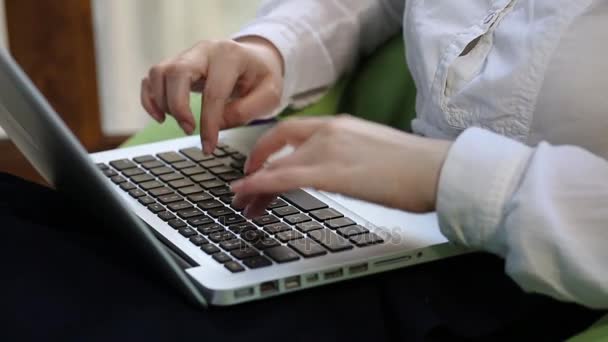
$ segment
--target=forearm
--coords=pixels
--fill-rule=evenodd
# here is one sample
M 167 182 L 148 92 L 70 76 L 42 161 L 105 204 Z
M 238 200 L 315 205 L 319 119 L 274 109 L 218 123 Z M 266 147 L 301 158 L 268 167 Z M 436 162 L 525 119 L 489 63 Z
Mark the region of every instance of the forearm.
M 316 98 L 326 90 L 343 74 L 352 68 L 361 55 L 368 53 L 400 29 L 403 10 L 403 1 L 375 0 L 354 1 L 338 0 L 284 0 L 266 2 L 259 13 L 258 18 L 234 36 L 236 38 L 247 36 L 261 36 L 274 44 L 284 60 L 284 77 L 283 104 L 292 103 L 298 100 L 304 104 Z
M 503 256 L 506 260 L 506 272 L 527 291 L 547 294 L 562 300 L 578 302 L 590 307 L 608 308 L 608 271 L 604 264 L 608 257 L 608 251 L 605 247 L 608 235 L 605 223 L 608 218 L 608 162 L 577 147 L 558 147 L 542 144 L 534 149 L 493 134 L 475 129 L 466 132 L 457 140 L 449 154 L 441 175 L 437 206 L 442 232 L 451 240 L 476 248 L 480 248 Z

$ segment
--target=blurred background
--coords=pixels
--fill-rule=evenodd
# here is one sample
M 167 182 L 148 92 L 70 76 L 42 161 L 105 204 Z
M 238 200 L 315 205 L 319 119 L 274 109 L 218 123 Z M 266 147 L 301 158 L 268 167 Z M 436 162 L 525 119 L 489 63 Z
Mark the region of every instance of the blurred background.
M 14 57 L 90 152 L 114 148 L 149 122 L 139 103 L 139 84 L 150 66 L 187 48 L 202 39 L 227 37 L 253 18 L 261 0 L 30 0 L 0 0 L 0 46 L 9 49 Z M 9 172 L 31 180 L 42 181 L 0 129 L 0 172 Z

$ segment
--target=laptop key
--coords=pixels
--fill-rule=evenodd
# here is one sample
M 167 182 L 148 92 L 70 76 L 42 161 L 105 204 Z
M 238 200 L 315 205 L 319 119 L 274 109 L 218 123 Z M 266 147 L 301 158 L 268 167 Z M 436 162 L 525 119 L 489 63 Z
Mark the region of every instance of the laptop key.
M 285 246 L 278 246 L 264 250 L 264 254 L 268 256 L 273 260 L 278 263 L 284 263 L 294 261 L 300 259 L 299 255 L 289 248 Z
M 134 198 L 138 198 L 141 197 L 146 196 L 146 193 L 143 191 L 139 189 L 133 189 L 128 192 L 130 196 Z
M 165 208 L 161 205 L 157 203 L 154 203 L 147 206 L 148 210 L 149 210 L 154 213 L 158 213 L 165 210 Z
M 219 158 L 224 157 L 228 154 L 226 152 L 220 149 L 216 148 L 213 152 L 213 155 Z
M 150 190 L 149 192 L 152 196 L 157 197 L 173 193 L 173 190 L 169 188 L 165 187 L 160 187 L 162 188 L 158 188 Z
M 170 152 L 165 152 L 157 154 L 158 157 L 167 163 L 171 164 L 183 161 L 186 159 L 176 152 L 170 151 L 169 151 Z
M 322 221 L 343 217 L 341 213 L 336 210 L 332 208 L 327 208 L 318 210 L 309 213 L 311 216 L 317 220 Z
M 220 263 L 225 263 L 229 261 L 232 261 L 232 258 L 228 255 L 226 253 L 221 252 L 213 254 L 213 259 Z
M 156 215 L 164 221 L 168 221 L 172 220 L 176 218 L 173 214 L 167 211 L 164 211 L 159 213 Z
M 208 210 L 220 207 L 223 207 L 223 204 L 217 200 L 211 199 L 212 200 L 207 200 L 198 202 L 197 205 L 200 208 L 207 211 Z
M 107 169 L 102 171 L 105 176 L 110 178 L 115 176 L 118 175 L 115 170 L 109 169 Z
M 359 225 L 350 225 L 352 226 L 348 226 L 341 228 L 337 229 L 337 233 L 347 238 L 356 235 L 363 234 L 368 232 L 370 231 L 366 228 Z
M 304 238 L 306 239 L 301 239 L 289 241 L 288 245 L 305 258 L 309 258 L 324 255 L 328 253 L 321 245 L 308 238 Z
M 176 211 L 193 208 L 192 204 L 189 203 L 185 201 L 181 201 L 177 202 L 170 203 L 166 206 L 172 211 Z
M 311 218 L 305 214 L 304 214 L 300 213 L 302 214 L 297 214 L 284 217 L 284 220 L 293 225 L 304 222 L 311 221 Z
M 185 196 L 197 193 L 199 193 L 204 191 L 200 186 L 196 185 L 192 185 L 192 186 L 183 187 L 178 189 L 178 192 L 183 195 Z
M 122 171 L 123 175 L 128 176 L 126 177 L 131 177 L 143 174 L 146 172 L 138 167 L 134 167 L 136 168 L 125 169 L 127 170 Z
M 223 165 L 215 167 L 209 169 L 210 172 L 216 175 L 219 175 L 229 173 L 234 171 L 234 169 L 230 167 Z
M 133 190 L 138 188 L 133 184 L 129 182 L 125 182 L 120 184 L 120 188 L 125 191 L 128 191 Z
M 241 171 L 243 171 L 244 165 L 244 160 L 242 161 L 234 161 L 230 163 L 230 166 L 235 169 Z
M 237 239 L 229 239 L 231 240 L 227 240 L 220 242 L 220 247 L 223 249 L 227 251 L 231 251 L 237 249 L 243 249 L 249 247 L 246 243 L 241 240 Z
M 117 175 L 110 178 L 112 182 L 116 184 L 120 184 L 126 182 L 127 180 L 123 177 L 119 175 Z
M 282 217 L 290 215 L 297 214 L 301 211 L 292 206 L 283 206 L 285 207 L 281 207 L 273 209 L 272 208 L 272 213 L 276 215 L 277 216 Z
M 184 160 L 184 161 L 177 162 L 172 164 L 172 167 L 179 170 L 195 167 L 197 165 L 188 160 Z
M 234 196 L 232 195 L 224 195 L 219 198 L 223 203 L 228 204 L 230 205 L 232 202 L 234 198 Z
M 145 196 L 138 198 L 138 202 L 145 206 L 149 205 L 156 202 L 155 201 L 153 198 L 152 198 L 148 196 Z
M 259 230 L 254 225 L 248 222 L 244 222 L 242 223 L 234 224 L 229 226 L 228 228 L 233 232 L 237 234 L 241 234 L 245 232 L 255 230 Z
M 268 214 L 268 215 L 259 216 L 259 217 L 253 219 L 252 221 L 259 226 L 263 226 L 274 223 L 279 222 L 279 219 L 278 219 L 273 215 Z
M 210 243 L 209 242 L 209 241 L 202 236 L 198 234 L 191 237 L 190 237 L 189 241 L 195 245 L 198 246 L 199 246 Z
M 214 245 L 212 244 L 204 244 L 201 246 L 201 250 L 210 255 L 220 252 L 220 249 Z
M 333 229 L 341 228 L 344 227 L 357 224 L 354 221 L 346 217 L 342 217 L 342 218 L 333 219 L 326 221 L 325 220 L 325 225 Z
M 208 214 L 213 217 L 216 218 L 227 215 L 232 214 L 234 214 L 234 211 L 227 207 L 218 207 L 220 208 L 215 208 L 208 211 Z
M 214 188 L 221 187 L 225 186 L 225 183 L 222 181 L 216 179 L 214 180 L 213 180 L 202 182 L 199 184 L 203 187 L 208 190 Z
M 178 211 L 177 210 L 177 214 L 180 218 L 185 219 L 186 219 L 198 216 L 202 216 L 203 214 L 201 211 L 195 208 L 190 208 L 192 209 L 186 209 Z
M 168 182 L 185 178 L 181 174 L 174 172 L 172 173 L 170 173 L 162 175 L 159 177 L 162 181 L 167 182 Z
M 208 238 L 212 241 L 216 243 L 227 240 L 230 240 L 236 238 L 234 234 L 228 231 L 219 231 L 221 232 L 216 232 L 208 235 Z
M 157 160 L 153 160 L 151 161 L 145 162 L 141 164 L 141 166 L 148 170 L 155 168 L 162 167 L 165 165 L 161 162 Z
M 101 170 L 104 171 L 104 170 L 108 170 L 109 168 L 110 167 L 103 163 L 96 163 L 96 165 L 100 171 Z
M 256 250 L 250 247 L 245 247 L 247 248 L 241 248 L 231 251 L 231 255 L 236 258 L 240 260 L 257 256 L 259 256 L 259 252 Z
M 285 193 L 280 196 L 295 206 L 299 209 L 306 212 L 314 210 L 322 209 L 327 207 L 327 205 L 313 196 L 309 194 L 303 190 L 299 189 Z
M 128 159 L 121 159 L 119 160 L 115 160 L 110 162 L 110 165 L 114 168 L 121 171 L 124 170 L 137 167 L 137 165 L 130 160 Z
M 384 240 L 380 237 L 374 233 L 369 233 L 352 236 L 350 237 L 350 241 L 354 243 L 359 247 L 363 247 L 384 242 Z
M 182 149 L 179 151 L 190 159 L 195 162 L 199 162 L 209 160 L 215 158 L 211 155 L 205 155 L 203 154 L 201 149 L 194 147 L 190 148 Z
M 256 248 L 260 250 L 264 250 L 272 247 L 279 246 L 280 244 L 277 240 L 269 237 L 265 237 L 251 244 Z
M 203 215 L 199 216 L 198 216 L 187 219 L 188 224 L 192 226 L 196 227 L 209 224 L 215 222 L 210 217 Z
M 188 179 L 180 179 L 178 180 L 177 180 L 169 182 L 169 184 L 172 188 L 177 189 L 194 185 L 194 183 Z
M 290 226 L 283 222 L 276 222 L 276 223 L 265 225 L 263 228 L 265 231 L 273 235 L 278 233 L 291 230 Z
M 324 228 L 325 227 L 321 224 L 315 221 L 308 221 L 310 222 L 305 222 L 297 224 L 296 223 L 296 228 L 300 231 L 304 233 L 306 233 L 310 231 L 316 230 Z
M 179 219 L 171 219 L 173 220 L 169 220 L 168 223 L 172 228 L 177 229 L 182 228 L 187 226 L 186 223 Z
M 324 228 L 325 229 L 311 231 L 308 234 L 311 238 L 333 252 L 337 252 L 352 249 L 353 245 L 347 240 L 328 229 Z
M 178 230 L 179 233 L 185 237 L 190 237 L 197 234 L 195 230 L 189 227 L 185 227 Z
M 224 267 L 228 269 L 230 272 L 234 273 L 241 272 L 245 270 L 238 262 L 234 261 L 231 261 L 224 263 Z
M 278 198 L 275 198 L 274 200 L 270 202 L 270 203 L 267 207 L 268 210 L 281 207 L 289 205 L 286 202 Z
M 145 174 L 146 173 L 139 175 L 131 177 L 131 181 L 132 181 L 138 184 L 146 182 L 155 180 L 155 177 L 151 176 L 153 175 Z
M 166 174 L 169 174 L 174 172 L 174 170 L 168 167 L 164 166 L 160 167 L 158 167 L 156 168 L 150 169 L 150 172 L 155 175 L 158 176 Z
M 206 193 L 195 193 L 197 194 L 192 194 L 187 196 L 188 200 L 195 203 L 211 199 L 213 199 L 213 197 Z
M 287 231 L 276 234 L 276 238 L 277 238 L 282 242 L 287 242 L 293 240 L 300 239 L 304 237 L 302 234 L 296 231 L 292 230 L 288 231 Z
M 198 164 L 207 169 L 223 165 L 223 164 L 220 160 L 214 159 L 210 160 L 209 160 L 201 162 Z
M 239 153 L 238 150 L 235 149 L 229 146 L 225 146 L 227 147 L 223 147 L 222 150 L 228 154 L 234 154 Z
M 222 174 L 219 175 L 220 179 L 221 179 L 226 182 L 231 182 L 239 179 L 243 177 L 243 174 L 237 171 L 235 171 L 231 172 Z
M 243 231 L 240 235 L 242 239 L 248 242 L 253 243 L 254 243 L 263 239 L 269 237 L 266 233 L 260 230 L 256 229 L 254 230 L 247 230 Z
M 212 233 L 220 232 L 225 230 L 224 227 L 216 223 L 212 223 L 197 227 L 198 231 L 205 235 L 214 234 Z
M 244 161 L 246 160 L 246 156 L 241 153 L 236 153 L 231 156 L 234 160 L 239 161 Z
M 252 269 L 255 269 L 265 267 L 272 265 L 272 262 L 267 258 L 263 256 L 257 256 L 249 258 L 243 260 L 243 264 Z
M 159 202 L 165 205 L 171 203 L 183 201 L 184 198 L 181 196 L 174 193 L 173 194 L 163 195 L 164 196 L 159 196 L 158 199 Z
M 141 164 L 147 162 L 155 161 L 157 159 L 151 155 L 142 155 L 144 156 L 139 156 L 132 159 L 137 163 Z
M 212 189 L 209 192 L 213 195 L 218 197 L 226 195 L 234 195 L 234 194 L 229 187 L 223 186 L 225 187 L 220 187 Z
M 194 176 L 194 175 L 206 173 L 205 169 L 204 169 L 199 166 L 193 166 L 195 167 L 186 168 L 181 170 L 182 173 L 186 176 Z
M 157 181 L 148 181 L 150 182 L 146 182 L 139 184 L 140 187 L 145 190 L 150 190 L 156 188 L 164 187 L 165 186 L 161 183 Z
M 216 178 L 216 177 L 209 173 L 203 173 L 195 175 L 194 175 L 190 177 L 191 180 L 198 183 L 208 181 L 215 180 Z
M 226 215 L 219 218 L 219 222 L 224 225 L 227 226 L 231 226 L 229 225 L 240 223 L 245 221 L 245 219 L 243 216 L 236 214 L 228 214 L 230 215 Z

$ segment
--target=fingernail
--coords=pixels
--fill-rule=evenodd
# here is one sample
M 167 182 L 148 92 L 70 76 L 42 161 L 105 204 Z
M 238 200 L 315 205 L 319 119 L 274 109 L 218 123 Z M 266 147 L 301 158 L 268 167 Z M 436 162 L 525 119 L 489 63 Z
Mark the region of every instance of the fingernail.
M 189 135 L 193 133 L 194 129 L 194 127 L 188 122 L 182 122 L 181 124 L 180 122 L 180 127 L 183 129 L 185 133 Z
M 244 212 L 242 212 L 245 217 L 249 218 L 250 208 L 248 205 L 243 211 Z

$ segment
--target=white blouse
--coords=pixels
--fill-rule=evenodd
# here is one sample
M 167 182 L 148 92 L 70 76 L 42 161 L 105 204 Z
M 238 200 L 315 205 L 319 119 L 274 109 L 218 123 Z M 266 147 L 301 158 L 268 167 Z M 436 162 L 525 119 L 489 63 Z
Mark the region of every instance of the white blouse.
M 303 105 L 319 97 L 344 73 L 353 67 L 361 56 L 367 54 L 401 29 L 405 39 L 408 65 L 417 87 L 416 119 L 412 123 L 415 133 L 436 138 L 456 139 L 441 174 L 437 207 L 442 231 L 450 240 L 505 256 L 507 271 L 525 290 L 539 292 L 592 307 L 608 307 L 608 149 L 608 2 L 600 0 L 304 0 L 277 0 L 267 2 L 256 19 L 234 37 L 255 35 L 264 37 L 277 46 L 285 61 L 285 83 L 283 105 Z M 469 127 L 481 127 L 498 134 Z

